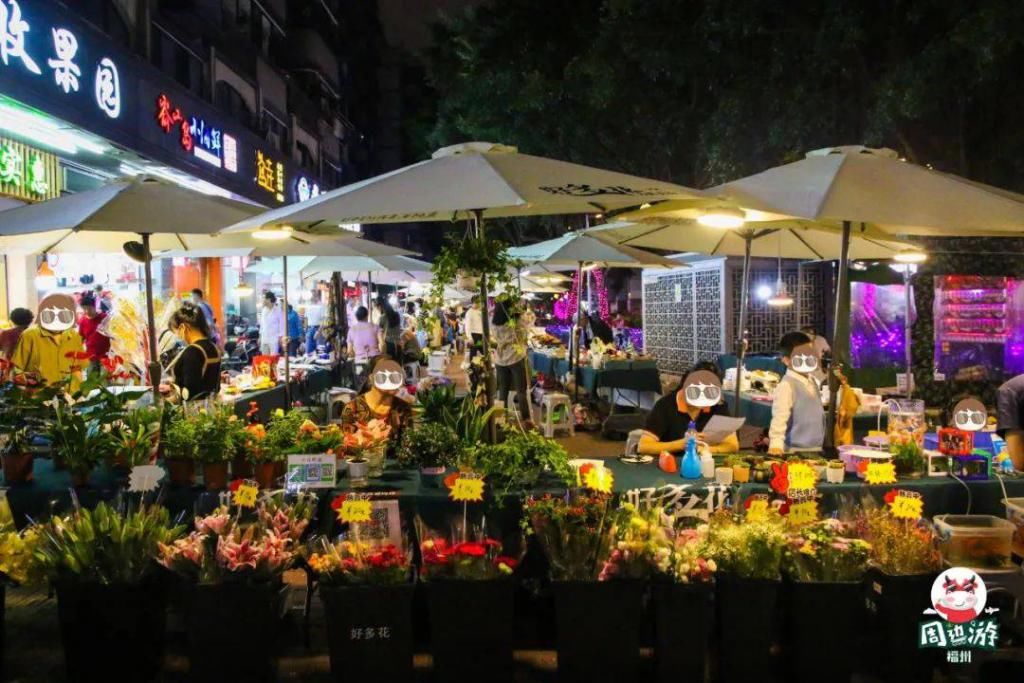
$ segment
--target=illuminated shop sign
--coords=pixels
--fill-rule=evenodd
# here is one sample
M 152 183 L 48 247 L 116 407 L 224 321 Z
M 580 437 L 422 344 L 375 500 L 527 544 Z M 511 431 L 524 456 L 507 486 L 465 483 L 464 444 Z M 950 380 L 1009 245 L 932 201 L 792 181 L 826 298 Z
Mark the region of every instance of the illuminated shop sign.
M 108 118 L 116 119 L 120 116 L 122 96 L 119 71 L 115 62 L 108 56 L 98 55 L 87 61 L 79 52 L 79 41 L 74 32 L 62 26 L 48 26 L 30 23 L 24 14 L 20 0 L 0 0 L 0 61 L 3 69 L 16 69 L 39 78 L 53 79 L 53 87 L 68 95 L 79 92 L 82 78 L 89 78 L 95 106 Z
M 54 155 L 6 138 L 0 138 L 0 194 L 28 201 L 41 201 L 59 196 L 61 189 L 61 176 L 58 158 Z
M 179 107 L 175 105 L 166 93 L 162 93 L 157 97 L 154 118 L 161 129 L 168 134 L 173 133 L 178 136 L 179 143 L 182 149 L 208 164 L 217 168 L 223 168 L 231 172 L 237 172 L 237 143 L 234 137 L 224 134 L 223 130 L 207 122 L 204 118 L 195 116 L 186 116 Z
M 256 164 L 256 184 L 261 188 L 274 195 L 276 200 L 283 203 L 285 199 L 284 193 L 285 185 L 285 171 L 283 163 L 275 161 L 258 149 L 255 154 Z
M 299 202 L 303 202 L 320 195 L 322 191 L 317 183 L 302 175 L 296 183 L 296 196 Z

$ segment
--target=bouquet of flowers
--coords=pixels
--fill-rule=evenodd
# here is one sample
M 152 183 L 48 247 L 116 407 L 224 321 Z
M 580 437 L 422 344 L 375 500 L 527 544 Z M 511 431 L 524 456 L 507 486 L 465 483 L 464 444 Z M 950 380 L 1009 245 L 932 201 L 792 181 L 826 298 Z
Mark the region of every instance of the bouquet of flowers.
M 161 548 L 175 541 L 184 531 L 183 527 L 171 527 L 167 509 L 159 506 L 108 505 L 101 501 L 94 509 L 79 508 L 66 517 L 57 516 L 38 527 L 33 571 L 48 579 L 72 579 L 77 581 L 107 584 L 116 583 L 139 583 L 151 573 Z
M 862 539 L 854 537 L 855 531 L 852 525 L 836 519 L 827 519 L 813 523 L 789 535 L 783 562 L 786 574 L 794 580 L 802 582 L 851 582 L 860 580 L 867 569 L 871 545 Z
M 666 574 L 670 572 L 672 548 L 667 530 L 661 525 L 657 511 L 652 511 L 645 514 L 637 511 L 635 507 L 627 503 L 621 506 L 627 516 L 626 522 L 616 529 L 615 544 L 599 575 L 601 581 L 617 578 L 648 579 L 657 574 Z
M 290 451 L 294 453 L 332 453 L 340 448 L 344 440 L 344 434 L 338 425 L 332 424 L 322 429 L 311 420 L 305 419 L 299 427 L 295 445 Z
M 890 575 L 910 575 L 941 571 L 942 566 L 941 554 L 938 549 L 934 528 L 925 520 L 896 519 L 888 511 L 866 506 L 856 522 L 857 534 L 871 544 L 870 555 L 871 563 L 883 572 Z
M 672 549 L 669 559 L 669 574 L 674 581 L 681 583 L 699 583 L 711 581 L 718 568 L 715 560 L 710 557 L 707 542 L 707 538 L 709 529 L 708 525 L 702 525 L 696 529 L 686 529 L 678 531 L 672 540 Z
M 201 584 L 213 584 L 237 581 L 251 581 L 262 582 L 279 580 L 284 571 L 292 566 L 299 550 L 298 543 L 311 518 L 315 503 L 306 495 L 301 495 L 296 503 L 289 503 L 272 498 L 257 502 L 255 520 L 243 520 L 241 513 L 232 515 L 228 508 L 222 506 L 209 515 L 195 518 L 195 530 L 186 537 L 171 543 L 160 543 L 160 562 L 173 571 Z
M 615 544 L 616 529 L 628 522 L 629 512 L 614 506 L 610 495 L 597 493 L 580 493 L 563 497 L 544 496 L 539 498 L 530 498 L 525 502 L 523 523 L 527 532 L 536 535 L 550 563 L 552 579 L 561 581 L 576 580 L 592 581 L 597 580 Z
M 354 430 L 345 432 L 341 445 L 342 452 L 349 457 L 358 458 L 365 457 L 367 452 L 382 447 L 390 436 L 391 428 L 386 421 L 379 419 L 372 419 L 365 423 L 359 422 Z
M 34 550 L 38 540 L 37 528 L 31 526 L 20 533 L 16 530 L 9 504 L 5 498 L 0 498 L 0 575 L 13 582 L 23 584 L 29 580 L 33 561 Z
M 707 552 L 719 571 L 731 573 L 741 578 L 780 580 L 782 558 L 787 541 L 783 519 L 774 511 L 769 511 L 763 519 L 755 521 L 740 520 L 723 511 L 712 516 L 709 522 L 707 534 Z
M 410 578 L 411 554 L 408 549 L 401 549 L 392 544 L 378 544 L 347 540 L 340 540 L 333 543 L 322 537 L 316 541 L 314 552 L 308 557 L 307 562 L 322 584 L 333 585 L 391 585 L 408 583 Z
M 464 517 L 461 524 L 455 523 L 447 538 L 428 528 L 421 519 L 416 518 L 417 535 L 420 539 L 421 569 L 420 576 L 424 579 L 492 580 L 511 575 L 519 564 L 519 558 L 503 554 L 503 545 L 501 541 L 488 537 L 483 530 L 484 526 L 470 529 Z

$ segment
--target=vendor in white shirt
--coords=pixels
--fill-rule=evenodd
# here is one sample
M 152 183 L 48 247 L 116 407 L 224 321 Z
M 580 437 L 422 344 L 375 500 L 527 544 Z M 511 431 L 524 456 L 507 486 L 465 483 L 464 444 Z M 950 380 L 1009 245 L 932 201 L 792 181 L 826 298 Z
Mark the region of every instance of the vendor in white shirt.
M 467 310 L 464 319 L 464 331 L 465 337 L 469 346 L 469 360 L 473 358 L 480 352 L 483 338 L 483 315 L 479 295 L 475 295 L 472 299 L 472 303 L 471 308 Z
M 264 293 L 263 303 L 260 309 L 259 328 L 261 353 L 268 355 L 279 354 L 281 349 L 281 340 L 286 335 L 285 319 L 282 307 L 278 304 L 276 295 L 269 290 Z
M 780 455 L 786 451 L 820 449 L 824 440 L 824 409 L 822 405 L 819 386 L 813 376 L 814 372 L 819 369 L 820 361 L 811 338 L 802 332 L 792 332 L 783 336 L 780 342 L 782 361 L 789 369 L 776 387 L 772 408 L 772 418 L 769 430 L 769 454 Z
M 307 355 L 315 353 L 317 349 L 317 335 L 323 319 L 324 311 L 321 301 L 321 293 L 319 289 L 312 289 L 312 296 L 304 311 L 307 327 L 306 331 L 305 348 Z

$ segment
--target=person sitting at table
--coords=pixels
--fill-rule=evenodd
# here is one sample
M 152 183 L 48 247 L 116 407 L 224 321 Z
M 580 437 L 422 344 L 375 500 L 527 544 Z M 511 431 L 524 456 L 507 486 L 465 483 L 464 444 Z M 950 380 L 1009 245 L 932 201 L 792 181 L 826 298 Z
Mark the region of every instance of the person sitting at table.
M 782 354 L 782 362 L 789 368 L 775 390 L 772 407 L 772 418 L 769 429 L 769 454 L 778 455 L 793 449 L 806 450 L 821 449 L 824 439 L 824 411 L 818 385 L 813 376 L 820 363 L 811 338 L 802 332 L 793 331 L 784 335 L 780 341 L 779 349 Z
M 166 370 L 173 376 L 173 385 L 161 384 L 160 392 L 185 401 L 193 401 L 214 396 L 220 391 L 221 375 L 220 371 L 221 361 L 219 350 L 212 340 L 206 316 L 201 308 L 191 303 L 183 303 L 179 309 L 172 314 L 168 324 L 168 329 L 187 345 L 172 361 Z
M 379 355 L 370 360 L 368 373 L 361 392 L 343 408 L 341 420 L 343 429 L 355 430 L 360 423 L 366 423 L 373 419 L 385 420 L 392 429 L 389 438 L 388 453 L 392 453 L 400 441 L 403 430 L 412 424 L 413 413 L 411 404 L 397 395 L 405 385 L 405 374 L 401 365 L 388 355 Z
M 638 453 L 656 455 L 666 450 L 671 453 L 684 451 L 686 447 L 686 434 L 691 420 L 695 423 L 699 440 L 704 441 L 703 431 L 713 415 L 729 416 L 728 410 L 722 402 L 721 379 L 716 366 L 708 361 L 695 365 L 686 373 L 677 388 L 657 401 L 649 414 L 644 429 L 645 433 L 638 442 Z M 708 444 L 712 454 L 736 453 L 739 449 L 738 436 L 733 433 L 717 444 Z

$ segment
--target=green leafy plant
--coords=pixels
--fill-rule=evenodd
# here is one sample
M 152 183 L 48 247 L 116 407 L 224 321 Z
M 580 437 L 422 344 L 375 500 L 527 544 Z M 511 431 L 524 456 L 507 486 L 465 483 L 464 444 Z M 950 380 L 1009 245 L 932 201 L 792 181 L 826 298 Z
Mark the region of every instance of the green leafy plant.
M 463 451 L 462 443 L 450 427 L 442 423 L 424 422 L 414 424 L 412 428 L 404 431 L 397 453 L 399 463 L 405 467 L 435 468 L 455 466 L 459 461 Z
M 106 584 L 123 583 L 138 584 L 155 569 L 160 545 L 170 543 L 180 536 L 185 528 L 171 526 L 168 511 L 160 506 L 142 506 L 137 508 L 126 504 L 108 505 L 101 501 L 94 510 L 79 508 L 66 517 L 56 517 L 38 527 L 34 571 L 42 578 Z
M 46 431 L 48 425 L 52 420 L 52 411 L 47 404 L 60 394 L 59 387 L 43 387 L 32 389 L 11 381 L 0 384 L 0 454 L 22 454 L 27 451 L 32 434 Z
M 914 439 L 890 444 L 890 450 L 897 474 L 905 476 L 916 474 L 926 471 L 927 467 L 927 461 L 922 449 Z
M 230 460 L 234 454 L 234 445 L 235 425 L 238 421 L 230 406 L 219 406 L 212 409 L 202 409 L 187 418 L 194 423 L 196 438 L 196 460 L 205 463 L 215 463 Z
M 545 473 L 562 484 L 569 485 L 575 480 L 575 474 L 569 463 L 568 453 L 560 444 L 534 431 L 525 431 L 511 427 L 503 432 L 501 442 L 494 444 L 482 443 L 472 450 L 468 460 L 473 469 L 486 475 L 491 486 L 505 494 L 514 491 L 521 491 L 533 488 Z
M 539 498 L 530 498 L 525 502 L 523 523 L 525 532 L 535 534 L 550 564 L 552 579 L 558 581 L 580 580 L 585 581 L 597 580 L 614 547 L 617 528 L 629 521 L 629 512 L 614 505 L 612 497 L 607 494 L 576 494 L 568 499 L 546 495 Z
M 196 423 L 183 415 L 182 410 L 178 409 L 169 415 L 163 428 L 161 438 L 164 445 L 164 458 L 196 460 L 199 435 Z
M 105 461 L 112 454 L 115 443 L 110 425 L 103 423 L 94 417 L 90 417 L 76 410 L 74 405 L 58 399 L 53 400 L 54 420 L 49 430 L 49 436 L 55 456 L 63 458 L 72 474 L 86 477 L 95 466 Z
M 129 467 L 149 464 L 159 441 L 163 419 L 163 410 L 153 407 L 148 407 L 129 411 L 117 429 L 112 431 L 114 441 L 112 452 L 114 462 Z
M 474 277 L 487 276 L 488 284 L 495 290 L 502 288 L 511 295 L 513 300 L 521 300 L 514 275 L 521 263 L 508 255 L 508 246 L 500 240 L 486 237 L 480 238 L 467 234 L 463 237 L 451 236 L 433 262 L 432 267 L 433 278 L 427 307 L 432 310 L 444 305 L 444 288 L 454 284 L 460 275 L 466 275 Z

